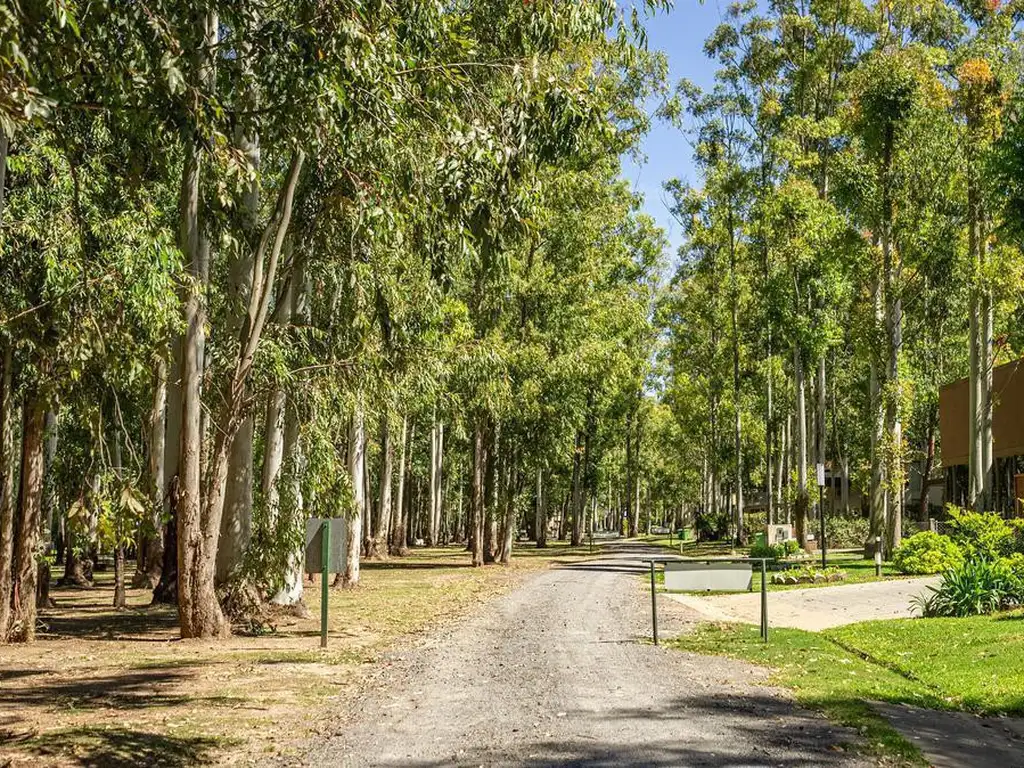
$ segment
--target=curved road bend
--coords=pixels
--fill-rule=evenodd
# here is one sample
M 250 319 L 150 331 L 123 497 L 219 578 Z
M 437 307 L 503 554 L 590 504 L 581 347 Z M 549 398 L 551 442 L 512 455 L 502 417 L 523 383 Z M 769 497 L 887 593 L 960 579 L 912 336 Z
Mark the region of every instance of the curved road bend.
M 509 594 L 485 604 L 456 625 L 396 657 L 374 691 L 354 704 L 340 731 L 315 745 L 304 761 L 311 766 L 729 766 L 841 766 L 868 765 L 835 747 L 853 736 L 793 704 L 782 691 L 755 684 L 764 673 L 742 663 L 720 658 L 693 656 L 636 641 L 649 632 L 649 594 L 638 576 L 646 567 L 635 558 L 653 550 L 633 542 L 611 542 L 601 558 L 539 573 Z M 668 624 L 694 620 L 684 607 L 666 600 L 658 603 Z

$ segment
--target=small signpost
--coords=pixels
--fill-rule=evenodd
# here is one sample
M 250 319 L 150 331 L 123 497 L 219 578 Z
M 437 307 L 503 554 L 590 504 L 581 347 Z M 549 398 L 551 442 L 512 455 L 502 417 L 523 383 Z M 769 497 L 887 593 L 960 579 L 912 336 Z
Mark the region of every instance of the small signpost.
M 305 544 L 305 573 L 321 573 L 321 622 L 320 645 L 324 649 L 327 645 L 328 608 L 329 604 L 329 574 L 344 572 L 346 554 L 344 520 L 340 518 L 311 518 L 306 521 Z
M 659 562 L 664 564 L 666 588 L 673 588 L 679 591 L 706 592 L 731 592 L 752 591 L 752 575 L 756 567 L 760 569 L 761 576 L 760 637 L 767 644 L 769 637 L 767 598 L 767 558 L 725 558 L 697 559 L 669 556 L 642 558 L 650 567 L 651 602 L 652 608 L 652 637 L 654 645 L 659 645 L 656 590 L 656 566 Z
M 817 482 L 819 489 L 819 509 L 820 531 L 820 542 L 822 569 L 826 568 L 827 555 L 826 526 L 824 503 L 825 471 L 824 463 L 817 463 L 816 468 Z

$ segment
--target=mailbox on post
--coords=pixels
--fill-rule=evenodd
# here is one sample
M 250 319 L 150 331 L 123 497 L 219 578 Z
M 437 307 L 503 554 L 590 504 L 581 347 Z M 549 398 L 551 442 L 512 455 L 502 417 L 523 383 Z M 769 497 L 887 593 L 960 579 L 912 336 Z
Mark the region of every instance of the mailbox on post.
M 344 519 L 339 518 L 311 518 L 306 521 L 305 538 L 305 573 L 319 572 L 321 576 L 321 647 L 326 647 L 329 597 L 329 574 L 343 572 L 346 564 L 347 539 Z
M 344 571 L 346 558 L 346 543 L 345 520 L 341 518 L 310 518 L 306 520 L 305 537 L 305 573 L 339 573 Z M 326 570 L 322 566 L 324 560 L 323 549 L 324 523 L 328 523 L 330 529 L 329 556 Z

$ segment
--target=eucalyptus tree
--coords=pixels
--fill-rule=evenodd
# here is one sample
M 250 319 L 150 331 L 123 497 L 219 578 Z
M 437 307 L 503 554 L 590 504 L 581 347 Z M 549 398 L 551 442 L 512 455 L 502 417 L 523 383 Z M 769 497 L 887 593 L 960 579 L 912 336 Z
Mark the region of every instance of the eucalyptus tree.
M 952 54 L 954 90 L 951 105 L 962 136 L 963 179 L 966 195 L 967 247 L 971 264 L 969 322 L 969 438 L 967 503 L 972 507 L 987 508 L 993 499 L 994 466 L 992 428 L 993 395 L 992 390 L 992 370 L 995 364 L 995 321 L 991 259 L 998 242 L 1001 191 L 996 187 L 991 161 L 992 151 L 1002 132 L 1003 112 L 1012 82 L 1020 78 L 1019 43 L 1012 41 L 1019 17 L 1011 7 L 996 3 L 989 5 L 963 2 L 952 4 L 966 30 Z

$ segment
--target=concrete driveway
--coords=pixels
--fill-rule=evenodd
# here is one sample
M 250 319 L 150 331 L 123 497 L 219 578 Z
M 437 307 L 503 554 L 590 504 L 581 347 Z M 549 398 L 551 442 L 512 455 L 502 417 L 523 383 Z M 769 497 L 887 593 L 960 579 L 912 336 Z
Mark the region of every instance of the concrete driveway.
M 907 618 L 917 614 L 911 603 L 913 597 L 928 593 L 927 586 L 939 584 L 940 577 L 924 577 L 801 589 L 768 592 L 768 612 L 770 625 L 816 631 L 863 621 L 879 619 Z M 667 593 L 663 596 L 695 609 L 710 620 L 735 621 L 756 624 L 760 622 L 760 592 L 728 595 L 703 596 Z

